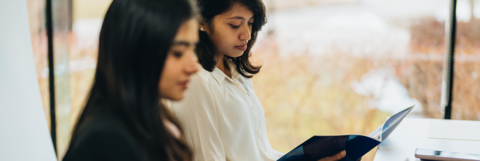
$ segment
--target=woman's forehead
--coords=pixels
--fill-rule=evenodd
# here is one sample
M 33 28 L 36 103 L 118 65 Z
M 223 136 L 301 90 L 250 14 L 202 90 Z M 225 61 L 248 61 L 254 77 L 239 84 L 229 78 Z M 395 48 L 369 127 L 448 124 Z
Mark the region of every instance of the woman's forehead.
M 179 43 L 174 43 L 174 45 L 184 45 L 186 44 L 193 45 L 198 42 L 198 30 L 197 32 L 198 26 L 198 21 L 195 19 L 191 19 L 185 22 L 180 26 L 174 39 L 174 42 L 178 42 Z
M 240 3 L 236 3 L 231 9 L 219 15 L 219 17 L 223 18 L 224 19 L 244 19 L 249 20 L 247 19 L 253 18 L 254 15 L 252 11 L 246 6 Z

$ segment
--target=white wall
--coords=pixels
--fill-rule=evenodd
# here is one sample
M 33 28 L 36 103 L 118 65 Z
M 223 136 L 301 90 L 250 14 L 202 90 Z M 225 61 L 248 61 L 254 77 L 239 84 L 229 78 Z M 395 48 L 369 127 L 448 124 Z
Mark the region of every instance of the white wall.
M 28 20 L 27 5 L 25 0 L 0 0 L 0 161 L 55 161 L 56 159 L 47 124 L 42 105 L 38 83 L 36 75 L 31 42 Z

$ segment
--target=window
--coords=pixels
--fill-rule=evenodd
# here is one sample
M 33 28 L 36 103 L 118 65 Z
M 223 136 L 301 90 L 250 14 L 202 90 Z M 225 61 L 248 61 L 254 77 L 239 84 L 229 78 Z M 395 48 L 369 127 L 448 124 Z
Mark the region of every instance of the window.
M 50 119 L 49 109 L 50 105 L 49 100 L 49 74 L 47 54 L 48 50 L 46 29 L 45 22 L 45 0 L 28 0 L 27 5 L 29 20 L 30 30 L 33 49 L 35 65 L 42 99 L 44 109 L 48 124 L 50 125 Z
M 78 0 L 60 1 L 52 0 L 53 38 L 55 87 L 56 125 L 56 143 L 58 157 L 62 158 L 66 151 L 70 142 L 71 132 L 82 109 L 91 86 L 96 65 L 98 42 L 98 38 L 102 22 L 111 0 Z M 33 48 L 38 78 L 40 85 L 45 112 L 48 120 L 50 123 L 49 106 L 50 108 L 49 97 L 50 93 L 49 88 L 49 72 L 47 55 L 48 51 L 46 28 L 46 0 L 27 0 L 28 7 Z
M 457 27 L 455 53 L 453 91 L 452 114 L 452 119 L 476 120 L 480 120 L 480 51 L 480 1 L 476 0 L 460 0 L 457 4 Z
M 287 152 L 313 135 L 368 134 L 385 121 L 387 117 L 411 105 L 416 105 L 408 117 L 433 118 L 443 118 L 444 109 L 441 105 L 442 78 L 445 52 L 445 23 L 448 13 L 449 0 L 391 0 L 387 1 L 371 0 L 325 0 L 321 1 L 303 0 L 294 1 L 282 0 L 270 0 L 265 2 L 269 11 L 269 23 L 262 31 L 253 53 L 255 62 L 263 65 L 260 73 L 253 77 L 253 84 L 257 95 L 264 108 L 269 139 L 274 148 L 283 152 Z M 478 107 L 478 91 L 468 93 L 457 87 L 464 83 L 456 79 L 454 83 L 455 87 L 453 111 L 460 110 L 458 96 L 472 100 L 471 108 Z M 370 152 L 363 159 L 373 160 L 374 152 Z M 474 115 L 480 114 L 470 109 L 469 114 Z M 461 69 L 457 59 L 456 72 Z M 464 67 L 473 72 L 474 67 Z M 468 87 L 473 87 L 473 79 Z M 456 119 L 473 119 L 461 117 Z

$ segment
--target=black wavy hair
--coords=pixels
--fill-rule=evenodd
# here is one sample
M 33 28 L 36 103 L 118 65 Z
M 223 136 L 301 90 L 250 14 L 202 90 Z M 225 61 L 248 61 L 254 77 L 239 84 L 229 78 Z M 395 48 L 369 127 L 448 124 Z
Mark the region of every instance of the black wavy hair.
M 184 141 L 175 138 L 164 125 L 164 120 L 170 121 L 178 127 L 183 134 L 178 122 L 160 102 L 159 83 L 166 58 L 178 30 L 181 25 L 192 18 L 196 18 L 196 7 L 190 0 L 113 0 L 107 12 L 101 29 L 99 41 L 98 62 L 92 88 L 88 100 L 73 132 L 73 139 L 76 134 L 79 126 L 87 122 L 90 116 L 96 115 L 100 109 L 119 117 L 131 130 L 146 156 L 147 160 L 191 161 L 194 155 Z
M 252 25 L 251 39 L 247 44 L 247 48 L 241 56 L 236 58 L 228 57 L 229 59 L 233 61 L 236 66 L 236 70 L 243 76 L 247 78 L 251 78 L 255 74 L 257 74 L 260 70 L 261 66 L 255 66 L 251 63 L 249 59 L 251 52 L 250 53 L 252 46 L 256 43 L 257 34 L 261 29 L 267 22 L 266 14 L 266 10 L 262 0 L 197 0 L 197 5 L 200 10 L 200 14 L 203 22 L 207 24 L 211 24 L 214 17 L 225 12 L 229 11 L 237 3 L 243 4 L 253 12 L 255 21 Z M 217 62 L 213 59 L 217 53 L 215 45 L 211 40 L 206 32 L 199 32 L 199 43 L 197 44 L 195 52 L 198 58 L 199 63 L 201 64 L 204 69 L 211 72 L 215 67 Z

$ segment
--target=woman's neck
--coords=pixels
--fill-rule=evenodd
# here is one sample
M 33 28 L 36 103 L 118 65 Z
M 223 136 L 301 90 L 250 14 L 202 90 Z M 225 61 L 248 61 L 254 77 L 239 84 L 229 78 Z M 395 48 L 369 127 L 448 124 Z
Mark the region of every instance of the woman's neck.
M 232 77 L 231 75 L 231 71 L 228 65 L 228 64 L 225 63 L 224 59 L 225 55 L 223 54 L 218 54 L 215 59 L 216 63 L 217 61 L 216 67 L 221 70 L 224 74 L 231 78 Z

